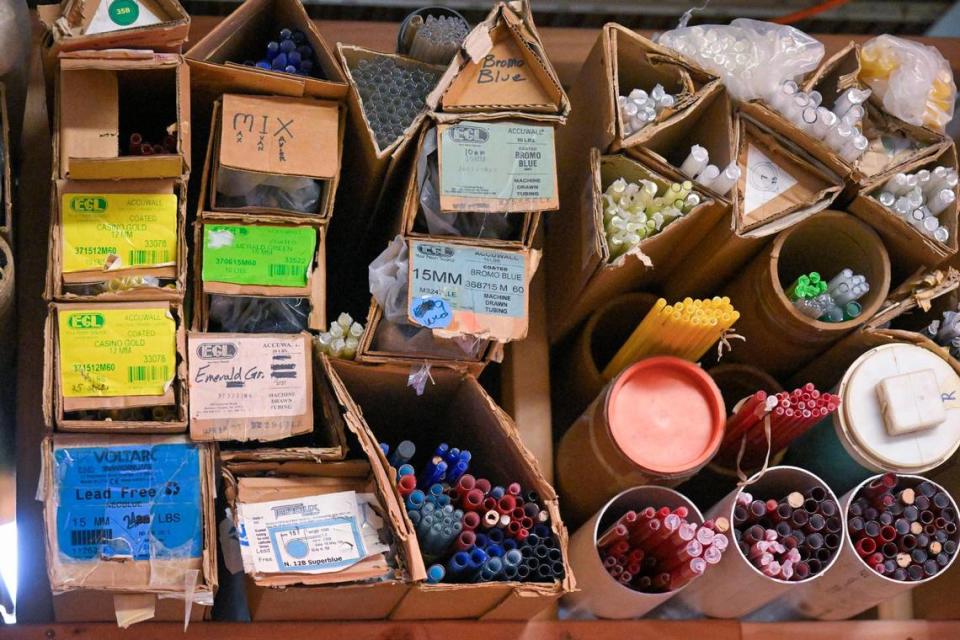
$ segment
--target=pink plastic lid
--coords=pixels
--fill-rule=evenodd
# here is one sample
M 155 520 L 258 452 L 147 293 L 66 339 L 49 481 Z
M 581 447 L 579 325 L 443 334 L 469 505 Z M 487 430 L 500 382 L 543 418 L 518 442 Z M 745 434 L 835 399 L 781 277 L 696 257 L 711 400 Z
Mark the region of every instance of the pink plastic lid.
M 642 360 L 627 368 L 618 376 L 608 398 L 607 411 L 611 437 L 625 456 L 644 469 L 665 474 L 676 474 L 699 468 L 714 455 L 722 439 L 726 418 L 726 412 L 720 391 L 710 376 L 698 366 L 682 359 L 668 356 L 659 356 Z

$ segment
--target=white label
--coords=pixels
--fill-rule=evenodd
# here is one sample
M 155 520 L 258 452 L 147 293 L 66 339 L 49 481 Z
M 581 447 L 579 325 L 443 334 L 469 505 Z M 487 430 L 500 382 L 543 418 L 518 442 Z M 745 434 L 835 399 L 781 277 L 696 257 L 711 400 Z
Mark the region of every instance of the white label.
M 357 563 L 370 553 L 376 553 L 380 550 L 368 551 L 360 525 L 356 492 L 349 491 L 325 495 L 258 503 L 239 503 L 237 507 L 240 541 L 245 571 L 249 573 L 308 573 L 317 574 L 338 571 Z
M 90 35 L 136 28 L 159 24 L 162 20 L 147 4 L 139 0 L 101 0 L 91 21 L 85 31 L 85 35 Z
M 757 208 L 767 203 L 797 184 L 797 180 L 791 175 L 771 160 L 761 151 L 753 145 L 748 145 L 744 203 L 744 214 L 748 214 Z

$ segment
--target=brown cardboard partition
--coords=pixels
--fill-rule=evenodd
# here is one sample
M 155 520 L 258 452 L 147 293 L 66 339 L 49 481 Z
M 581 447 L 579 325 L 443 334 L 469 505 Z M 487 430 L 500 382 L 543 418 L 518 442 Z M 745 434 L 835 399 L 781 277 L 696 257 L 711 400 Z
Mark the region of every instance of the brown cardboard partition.
M 722 294 L 728 296 L 741 315 L 734 328 L 746 339 L 736 343 L 727 356 L 731 361 L 752 364 L 779 378 L 792 374 L 843 337 L 864 324 L 879 311 L 889 292 L 891 279 L 889 258 L 880 238 L 871 228 L 848 214 L 828 210 L 817 214 L 777 235 L 736 278 L 722 287 Z M 830 323 L 812 319 L 800 313 L 787 297 L 785 291 L 797 277 L 815 270 L 829 280 L 846 266 L 865 276 L 871 289 L 859 300 L 863 310 L 859 317 L 838 323 Z
M 218 332 L 227 330 L 212 318 L 210 295 L 268 298 L 293 298 L 305 301 L 297 304 L 309 307 L 309 311 L 304 310 L 303 326 L 293 326 L 293 320 L 272 332 L 295 332 L 308 329 L 321 330 L 326 327 L 326 227 L 320 224 L 308 225 L 292 221 L 288 218 L 274 215 L 234 214 L 211 219 L 207 212 L 201 212 L 200 219 L 195 223 L 194 288 L 193 330 Z M 204 277 L 205 267 L 209 269 L 213 263 L 203 261 L 207 228 L 215 228 L 233 233 L 229 228 L 261 227 L 287 229 L 312 229 L 315 233 L 315 247 L 313 259 L 307 271 L 306 285 L 302 286 L 285 286 L 241 283 L 239 278 L 232 282 Z M 268 254 L 263 254 L 270 277 L 284 275 L 288 266 L 284 263 L 272 264 Z
M 446 618 L 528 619 L 575 587 L 567 558 L 567 533 L 559 514 L 556 493 L 543 477 L 533 456 L 522 443 L 511 419 L 490 398 L 472 375 L 446 368 L 434 368 L 431 373 L 433 381 L 420 396 L 407 386 L 408 368 L 388 365 L 372 366 L 342 361 L 331 361 L 332 376 L 345 401 L 347 422 L 353 426 L 368 448 L 375 451 L 379 464 L 389 470 L 388 463 L 377 445 L 380 441 L 394 444 L 403 439 L 413 440 L 421 454 L 415 458 L 415 465 L 442 440 L 473 452 L 470 472 L 489 479 L 494 485 L 517 481 L 526 490 L 536 490 L 550 515 L 549 521 L 563 555 L 566 577 L 561 581 L 548 584 L 495 582 L 472 584 L 455 583 L 419 584 L 413 587 L 391 614 L 391 620 Z M 422 563 L 411 571 L 422 578 L 426 571 Z M 413 542 L 412 524 L 404 519 Z
M 590 173 L 579 177 L 580 190 L 576 198 L 562 201 L 564 209 L 551 220 L 547 240 L 548 303 L 551 341 L 555 343 L 564 338 L 600 305 L 620 294 L 641 289 L 655 289 L 664 283 L 674 270 L 690 268 L 684 263 L 690 251 L 711 228 L 727 217 L 730 206 L 695 188 L 706 197 L 704 201 L 684 216 L 666 226 L 657 234 L 642 241 L 637 248 L 611 261 L 603 223 L 603 194 L 606 187 L 620 176 L 628 180 L 649 179 L 663 187 L 676 179 L 644 161 L 623 155 L 602 155 L 597 148 L 590 152 Z
M 55 302 L 50 304 L 45 326 L 43 410 L 45 423 L 48 428 L 65 431 L 123 434 L 184 432 L 187 428 L 186 345 L 185 323 L 181 303 L 175 301 L 139 302 L 92 303 L 86 302 L 65 303 Z M 74 328 L 89 329 L 104 325 L 103 318 L 95 319 L 99 312 L 109 310 L 152 310 L 162 308 L 175 322 L 175 363 L 164 363 L 156 357 L 145 357 L 141 363 L 128 365 L 128 379 L 151 373 L 151 364 L 173 365 L 172 380 L 162 395 L 140 395 L 65 397 L 61 366 L 60 314 L 81 312 L 89 317 L 78 321 Z M 121 354 L 145 342 L 151 329 L 140 332 L 131 328 L 126 335 L 111 336 L 103 347 Z M 76 363 L 76 367 L 90 371 L 116 371 L 116 363 Z
M 432 110 L 445 113 L 512 112 L 548 114 L 564 117 L 570 112 L 570 103 L 557 75 L 547 56 L 536 28 L 529 3 L 518 6 L 499 1 L 484 20 L 472 29 L 435 90 L 426 100 Z
M 215 102 L 209 140 L 203 170 L 200 202 L 208 218 L 217 217 L 219 213 L 251 213 L 277 215 L 293 220 L 321 222 L 328 220 L 332 214 L 339 180 L 346 116 L 346 109 L 336 102 L 276 96 L 266 97 L 229 94 Z M 263 182 L 271 179 L 311 181 L 317 183 L 319 194 L 314 210 L 306 212 L 278 204 L 274 206 L 253 206 L 219 192 L 221 173 L 227 181 Z
M 182 300 L 185 294 L 187 266 L 186 226 L 187 184 L 185 179 L 87 181 L 57 180 L 54 187 L 49 243 L 50 250 L 45 295 L 47 300 L 77 301 Z M 125 241 L 123 228 L 128 225 L 131 234 L 149 234 L 149 224 L 157 224 L 156 197 L 176 195 L 176 239 L 146 238 L 139 235 L 139 242 L 134 246 Z M 66 265 L 69 251 L 81 256 L 93 252 L 104 262 L 100 269 L 80 269 Z M 112 201 L 107 199 L 124 194 L 131 195 L 126 204 L 131 212 L 127 218 L 114 222 L 96 222 L 109 219 Z M 113 231 L 83 232 L 91 223 L 113 225 Z M 160 287 L 137 283 L 140 277 L 158 278 Z M 137 260 L 153 262 L 159 266 L 126 266 Z M 67 216 L 77 225 L 71 232 L 67 231 Z M 148 212 L 141 215 L 135 212 L 143 206 Z M 89 244 L 81 244 L 85 238 Z
M 10 156 L 11 152 L 10 140 L 9 117 L 4 84 L 0 81 L 0 149 L 2 153 L 0 160 L 0 204 L 0 236 L 12 243 L 14 225 L 13 220 L 12 193 L 12 172 Z
M 113 621 L 130 623 L 159 618 L 171 620 L 200 619 L 212 602 L 217 586 L 217 552 L 215 515 L 214 450 L 208 445 L 191 443 L 183 436 L 155 436 L 60 434 L 45 438 L 41 445 L 41 476 L 37 499 L 42 500 L 47 572 L 54 595 L 55 616 L 58 621 Z M 186 521 L 195 517 L 200 520 L 200 546 L 188 539 L 179 546 L 163 547 L 163 543 L 176 541 L 175 525 L 167 525 L 162 540 L 150 541 L 149 559 L 143 559 L 135 549 L 125 556 L 119 546 L 124 537 L 110 538 L 112 527 L 143 528 L 143 521 L 132 524 L 144 508 L 169 522 Z M 158 448 L 184 446 L 197 449 L 196 487 L 182 483 L 193 480 L 194 470 L 160 468 Z M 87 455 L 91 466 L 121 464 L 120 476 L 131 477 L 136 486 L 110 483 L 106 474 L 97 475 L 89 468 L 68 470 L 64 465 L 85 463 L 79 454 L 72 459 L 69 452 L 95 448 L 99 451 Z M 170 487 L 176 485 L 186 497 L 196 492 L 199 504 L 171 499 Z M 146 466 L 170 474 L 165 482 L 161 473 L 144 483 L 137 470 Z M 112 544 L 110 554 L 95 550 L 90 558 L 77 558 L 82 549 Z M 130 510 L 121 514 L 109 504 L 123 504 L 123 492 L 129 492 Z
M 382 554 L 370 557 L 339 572 L 319 574 L 273 572 L 253 573 L 250 566 L 245 579 L 248 604 L 252 621 L 311 620 L 371 620 L 386 619 L 410 588 L 410 575 L 407 568 L 416 552 L 404 529 L 403 507 L 397 502 L 386 472 L 377 459 L 371 459 L 366 442 L 362 442 L 362 458 L 336 462 L 260 463 L 225 463 L 224 480 L 226 498 L 236 520 L 238 503 L 249 504 L 279 500 L 290 500 L 345 491 L 372 493 L 378 498 L 376 510 L 383 519 L 389 545 L 396 550 L 389 561 Z
M 741 112 L 738 116 L 739 130 L 737 161 L 741 174 L 732 196 L 736 231 L 748 232 L 778 221 L 782 224 L 793 224 L 827 207 L 843 189 L 840 177 L 783 135 Z
M 941 243 L 910 224 L 891 210 L 880 204 L 878 197 L 888 177 L 882 179 L 865 179 L 861 184 L 861 191 L 847 207 L 850 212 L 874 228 L 883 239 L 891 255 L 891 263 L 895 282 L 900 282 L 919 268 L 936 266 L 955 255 L 958 249 L 958 201 L 954 201 L 938 216 L 942 225 L 949 230 L 947 243 Z M 935 166 L 944 166 L 957 170 L 957 154 L 955 144 L 950 142 L 936 155 L 915 159 L 900 165 L 899 172 L 914 173 L 922 169 L 932 170 Z M 954 187 L 955 194 L 960 195 L 960 191 Z
M 146 178 L 177 178 L 190 171 L 190 82 L 189 69 L 180 55 L 131 50 L 106 51 L 80 51 L 61 54 L 56 103 L 54 139 L 54 166 L 59 168 L 59 178 L 95 180 Z M 142 156 L 129 154 L 130 136 L 138 132 L 151 144 L 162 145 L 166 136 L 172 136 L 176 143 L 176 152 Z
M 716 165 L 721 171 L 735 159 L 738 146 L 738 120 L 733 117 L 733 108 L 728 94 L 721 84 L 713 84 L 703 91 L 705 95 L 664 126 L 647 136 L 641 144 L 626 148 L 626 154 L 643 162 L 669 179 L 679 181 L 689 179 L 680 172 L 679 168 L 688 155 L 693 145 L 700 145 L 708 151 L 710 164 Z M 703 188 L 694 180 L 695 189 L 719 201 L 726 203 L 730 202 L 729 197 Z

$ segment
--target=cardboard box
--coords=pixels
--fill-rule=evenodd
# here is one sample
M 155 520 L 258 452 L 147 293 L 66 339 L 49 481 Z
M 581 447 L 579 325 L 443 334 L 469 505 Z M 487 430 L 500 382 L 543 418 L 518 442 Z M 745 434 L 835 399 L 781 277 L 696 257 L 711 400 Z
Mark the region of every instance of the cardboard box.
M 736 232 L 745 233 L 778 222 L 784 225 L 793 224 L 828 207 L 844 188 L 839 176 L 788 138 L 754 119 L 743 111 L 737 114 L 739 132 L 736 161 L 741 173 L 730 199 L 734 202 L 734 221 Z
M 891 262 L 894 272 L 894 281 L 899 282 L 919 268 L 936 266 L 956 254 L 958 249 L 958 204 L 955 199 L 938 217 L 942 225 L 948 229 L 950 234 L 946 243 L 942 243 L 928 236 L 882 205 L 877 198 L 888 177 L 877 179 L 865 178 L 861 183 L 862 190 L 848 206 L 849 211 L 874 228 L 882 238 L 891 256 Z M 931 170 L 938 165 L 958 169 L 956 147 L 951 141 L 940 153 L 900 165 L 900 171 L 910 173 L 925 169 Z
M 185 239 L 186 225 L 187 183 L 181 179 L 158 180 L 86 181 L 56 181 L 53 196 L 53 213 L 50 230 L 50 251 L 45 296 L 48 300 L 85 301 L 156 300 L 182 300 L 186 290 L 187 250 Z M 161 286 L 137 286 L 135 279 L 140 277 L 159 278 Z
M 291 333 L 308 329 L 321 330 L 325 327 L 326 283 L 325 243 L 326 227 L 294 223 L 276 216 L 232 214 L 232 218 L 207 221 L 207 213 L 201 213 L 195 228 L 196 244 L 193 331 L 228 331 L 231 327 L 222 327 L 212 312 L 210 295 L 245 297 L 303 299 L 306 303 L 299 303 L 295 321 L 290 317 L 269 333 Z
M 475 113 L 484 112 L 540 114 L 562 121 L 570 113 L 570 102 L 551 63 L 547 57 L 533 19 L 530 5 L 498 2 L 485 19 L 471 30 L 442 78 L 427 100 L 430 110 L 441 113 Z
M 146 0 L 115 6 L 107 0 L 66 0 L 58 5 L 44 5 L 44 10 L 39 12 L 40 20 L 50 33 L 51 47 L 55 53 L 80 50 L 141 49 L 164 53 L 180 53 L 182 45 L 187 39 L 190 26 L 190 17 L 178 0 Z
M 336 462 L 263 463 L 255 466 L 228 464 L 224 475 L 226 496 L 238 526 L 246 504 L 252 511 L 252 505 L 263 502 L 290 501 L 291 510 L 299 506 L 306 510 L 314 505 L 296 501 L 346 491 L 374 494 L 376 502 L 374 509 L 382 519 L 385 539 L 396 552 L 389 563 L 382 553 L 370 556 L 356 564 L 331 573 L 312 574 L 289 569 L 255 572 L 251 551 L 240 570 L 246 571 L 247 598 L 252 621 L 290 620 L 370 620 L 385 619 L 409 589 L 410 576 L 406 568 L 409 561 L 411 540 L 403 529 L 404 519 L 401 503 L 397 502 L 386 473 L 377 460 L 360 459 Z M 266 530 L 284 529 L 282 520 L 291 516 L 288 512 L 284 515 L 274 515 L 278 522 L 272 526 L 264 520 Z M 283 557 L 275 545 L 274 556 L 279 563 Z M 248 536 L 253 534 L 252 527 L 244 526 Z M 276 505 L 273 510 L 280 510 L 283 505 Z
M 12 243 L 14 226 L 13 219 L 12 194 L 12 171 L 10 159 L 11 150 L 10 139 L 9 117 L 4 84 L 0 81 L 0 235 L 10 243 Z
M 313 403 L 313 365 L 312 338 L 308 333 L 294 334 L 210 334 L 190 332 L 188 336 L 188 378 L 191 439 L 199 441 L 209 440 L 270 441 L 313 431 L 314 426 Z
M 567 559 L 567 533 L 560 516 L 555 492 L 543 477 L 533 455 L 525 448 L 511 419 L 491 399 L 472 375 L 447 368 L 433 368 L 431 383 L 423 395 L 416 395 L 407 385 L 408 368 L 395 365 L 370 366 L 342 361 L 330 361 L 331 375 L 344 403 L 347 422 L 355 428 L 367 451 L 373 451 L 382 468 L 389 469 L 386 459 L 376 444 L 382 441 L 393 444 L 403 439 L 413 440 L 420 451 L 428 451 L 443 441 L 473 452 L 469 473 L 488 478 L 496 486 L 518 481 L 524 489 L 536 491 L 550 515 L 549 521 L 562 553 L 565 572 L 563 581 L 548 583 L 493 582 L 472 584 L 417 584 L 392 612 L 390 618 L 396 620 L 432 619 L 439 618 L 528 619 L 574 588 L 574 581 Z M 426 576 L 423 562 L 418 553 L 411 555 L 411 572 L 417 580 Z M 414 541 L 412 523 L 404 516 L 402 527 Z
M 105 591 L 115 595 L 148 596 L 115 601 L 118 617 L 132 614 L 132 609 L 153 607 L 156 596 L 178 599 L 184 612 L 183 600 L 211 607 L 217 582 L 214 506 L 213 450 L 205 445 L 191 443 L 182 437 L 61 435 L 43 440 L 41 482 L 37 497 L 43 501 L 48 575 L 53 593 Z
M 184 622 L 185 608 L 184 601 L 170 598 L 159 598 L 152 594 L 132 594 L 114 593 L 109 591 L 78 590 L 52 595 L 53 613 L 53 621 L 60 623 L 81 623 L 95 622 L 116 623 L 123 626 L 148 619 L 152 622 Z M 189 622 L 200 622 L 210 617 L 211 607 L 194 604 L 189 609 Z M 153 617 L 145 617 L 152 611 Z
M 165 433 L 185 431 L 187 424 L 187 406 L 185 332 L 182 309 L 179 303 L 170 301 L 103 303 L 51 303 L 45 327 L 44 375 L 44 417 L 47 426 L 63 431 L 118 433 Z M 99 390 L 101 395 L 91 394 L 89 390 Z
M 684 216 L 665 226 L 661 232 L 642 241 L 636 249 L 611 261 L 603 220 L 603 194 L 607 186 L 619 177 L 632 181 L 650 178 L 662 188 L 676 180 L 659 172 L 644 162 L 622 155 L 604 155 L 596 148 L 590 151 L 589 173 L 579 178 L 580 191 L 575 199 L 563 201 L 566 209 L 552 220 L 546 253 L 549 264 L 547 271 L 549 290 L 548 302 L 551 342 L 557 342 L 567 336 L 599 306 L 620 294 L 645 288 L 655 288 L 666 280 L 673 271 L 690 269 L 685 259 L 703 235 L 716 224 L 729 219 L 730 206 L 703 193 L 705 200 Z
M 61 54 L 57 89 L 54 140 L 54 163 L 60 179 L 91 180 L 161 178 L 179 178 L 190 170 L 190 85 L 189 70 L 182 57 L 176 54 L 157 54 L 149 51 L 111 50 L 70 52 Z M 176 153 L 161 153 L 145 156 L 129 154 L 130 135 L 137 132 L 152 144 L 161 144 L 168 134 L 176 139 Z
M 330 219 L 339 182 L 346 110 L 339 103 L 300 98 L 244 96 L 229 94 L 215 103 L 211 131 L 203 173 L 200 201 L 208 218 L 217 218 L 219 212 L 233 212 L 283 215 L 287 219 L 320 222 Z M 316 183 L 318 195 L 313 210 L 305 212 L 282 206 L 249 206 L 239 197 L 228 197 L 219 191 L 220 179 L 242 191 L 247 183 L 254 184 L 268 180 L 272 176 Z

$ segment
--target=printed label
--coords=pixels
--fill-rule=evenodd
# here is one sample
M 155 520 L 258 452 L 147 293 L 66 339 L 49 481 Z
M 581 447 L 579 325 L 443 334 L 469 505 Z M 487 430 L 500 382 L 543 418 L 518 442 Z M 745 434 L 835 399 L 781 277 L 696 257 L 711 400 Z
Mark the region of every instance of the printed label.
M 228 225 L 205 225 L 202 264 L 202 280 L 247 285 L 306 287 L 316 248 L 317 233 L 314 228 L 306 226 L 284 227 Z
M 83 35 L 90 35 L 159 24 L 163 20 L 148 5 L 136 0 L 101 0 L 96 7 L 96 12 L 85 30 Z
M 168 308 L 158 308 L 59 310 L 58 317 L 60 370 L 62 393 L 65 397 L 159 396 L 164 394 L 176 375 L 176 324 Z
M 307 347 L 303 336 L 280 337 L 274 336 L 260 336 L 220 338 L 208 334 L 189 337 L 190 406 L 191 418 L 204 420 L 221 419 L 243 419 L 300 416 L 307 412 Z M 256 429 L 258 423 L 253 421 L 251 427 Z
M 291 500 L 284 500 L 256 503 L 239 503 L 237 507 L 240 542 L 246 570 L 251 573 L 325 573 L 339 570 L 361 561 L 368 553 L 358 520 L 359 513 L 356 492 L 348 491 Z
M 202 503 L 199 450 L 192 444 L 143 445 L 59 448 L 54 451 L 55 477 L 58 489 L 57 538 L 60 553 L 66 560 L 85 561 L 97 558 L 128 558 L 134 560 L 200 558 L 202 551 Z
M 747 166 L 744 199 L 744 208 L 743 213 L 747 214 L 767 203 L 797 184 L 797 180 L 781 167 L 771 160 L 761 151 L 753 145 L 749 145 L 747 155 Z
M 177 196 L 173 194 L 70 194 L 63 194 L 61 201 L 63 245 L 63 272 L 68 273 L 95 270 L 111 270 L 154 267 L 175 264 L 177 249 Z
M 511 339 L 526 330 L 526 278 L 527 261 L 524 253 L 493 249 L 416 241 L 411 243 L 408 308 L 408 318 L 413 324 L 463 333 L 482 335 L 489 332 L 494 338 Z M 449 311 L 450 317 L 443 317 Z
M 450 211 L 520 212 L 556 208 L 556 159 L 553 127 L 514 123 L 489 123 L 464 121 L 457 124 L 439 127 L 441 209 Z

